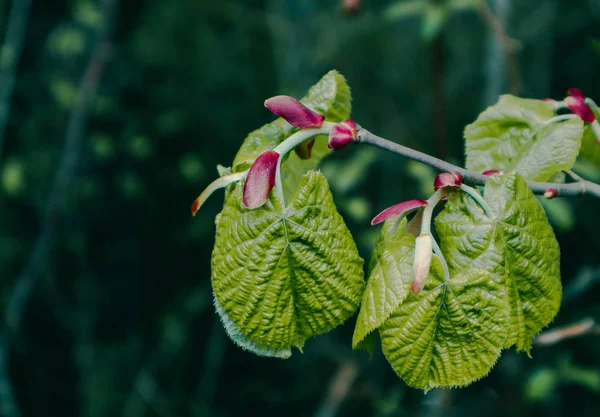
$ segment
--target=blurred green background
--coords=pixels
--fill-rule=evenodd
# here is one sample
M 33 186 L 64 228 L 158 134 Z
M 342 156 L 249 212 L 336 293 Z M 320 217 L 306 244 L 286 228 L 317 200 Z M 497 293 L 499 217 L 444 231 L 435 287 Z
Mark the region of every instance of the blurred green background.
M 354 93 L 353 119 L 378 134 L 460 164 L 463 160 L 462 129 L 501 94 L 512 91 L 526 97 L 562 99 L 571 86 L 600 101 L 600 2 L 596 0 L 489 0 L 490 11 L 477 0 L 364 0 L 353 10 L 353 1 L 321 0 L 0 0 L 0 34 L 3 46 L 0 58 L 0 304 L 4 315 L 0 332 L 0 416 L 123 416 L 127 417 L 244 416 L 597 416 L 600 409 L 600 333 L 595 326 L 584 336 L 534 348 L 532 357 L 507 350 L 489 376 L 467 388 L 424 393 L 406 387 L 378 352 L 372 357 L 349 348 L 354 318 L 332 333 L 313 339 L 286 361 L 256 357 L 234 346 L 227 338 L 211 304 L 210 258 L 214 237 L 214 220 L 223 195 L 213 196 L 195 219 L 188 214 L 191 202 L 217 174 L 216 164 L 229 165 L 246 134 L 274 118 L 261 103 L 277 93 L 299 96 L 331 68 L 345 75 Z M 329 177 L 336 202 L 358 243 L 362 256 L 368 259 L 378 229 L 368 226 L 371 216 L 392 203 L 429 194 L 434 173 L 426 167 L 377 150 L 351 147 L 326 159 L 321 169 Z M 544 202 L 561 244 L 564 302 L 553 327 L 600 317 L 600 281 L 598 201 L 583 198 Z M 579 164 L 576 171 L 598 181 L 597 167 Z M 500 23 L 515 43 L 491 30 Z

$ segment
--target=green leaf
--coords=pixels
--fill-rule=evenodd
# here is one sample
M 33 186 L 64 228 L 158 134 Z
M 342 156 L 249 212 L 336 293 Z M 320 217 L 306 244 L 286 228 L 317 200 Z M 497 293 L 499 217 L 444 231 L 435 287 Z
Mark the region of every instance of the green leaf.
M 508 306 L 500 283 L 489 271 L 472 268 L 454 274 L 449 281 L 445 281 L 440 259 L 434 256 L 425 289 L 416 295 L 410 293 L 403 304 L 393 312 L 380 328 L 383 352 L 398 375 L 410 386 L 426 390 L 438 387 L 464 386 L 486 375 L 498 359 L 506 339 L 508 318 Z
M 242 348 L 259 356 L 280 358 L 285 360 L 291 356 L 291 348 L 277 349 L 269 348 L 259 345 L 245 336 L 226 313 L 215 296 L 214 301 L 215 308 L 222 322 L 224 329 L 233 342 Z
M 485 200 L 495 214 L 494 219 L 486 216 L 480 206 L 464 193 L 456 193 L 450 197 L 445 208 L 436 219 L 436 229 L 440 236 L 441 247 L 451 271 L 474 266 L 491 271 L 503 281 L 508 293 L 510 305 L 510 329 L 505 347 L 516 345 L 518 351 L 530 351 L 533 337 L 556 316 L 560 305 L 562 292 L 560 280 L 560 251 L 552 229 L 542 208 L 522 177 L 513 173 L 489 177 L 485 187 Z
M 537 181 L 546 181 L 559 171 L 571 169 L 580 150 L 583 131 L 583 122 L 579 119 L 547 124 L 543 123 L 556 115 L 552 104 L 537 100 L 524 99 L 504 94 L 497 104 L 484 111 L 473 124 L 468 125 L 465 130 L 466 146 L 466 163 L 467 169 L 478 172 L 495 169 L 507 172 L 517 172 L 527 179 Z
M 369 266 L 369 277 L 366 288 L 363 294 L 361 306 L 354 333 L 352 343 L 354 348 L 361 348 L 364 340 L 370 333 L 377 329 L 404 300 L 410 291 L 412 278 L 413 249 L 415 237 L 406 233 L 406 226 L 407 222 L 405 218 L 392 218 L 385 222 L 381 233 L 378 238 Z
M 364 286 L 362 262 L 350 233 L 336 209 L 325 177 L 318 172 L 311 171 L 304 176 L 299 188 L 287 207 L 283 208 L 274 192 L 267 204 L 259 209 L 249 210 L 242 205 L 243 184 L 239 182 L 227 199 L 223 210 L 217 219 L 216 241 L 212 259 L 212 282 L 215 295 L 224 312 L 245 340 L 252 342 L 263 350 L 285 351 L 292 346 L 301 347 L 306 339 L 328 331 L 344 322 L 358 307 Z
M 310 89 L 308 93 L 301 101 L 304 105 L 325 116 L 327 121 L 338 122 L 349 118 L 351 110 L 351 98 L 350 89 L 344 77 L 333 69 L 325 75 L 321 80 Z M 244 141 L 233 162 L 233 172 L 240 172 L 249 168 L 259 154 L 266 150 L 274 148 L 299 129 L 292 126 L 283 119 L 280 118 L 250 133 Z M 295 173 L 302 172 L 303 175 L 307 170 L 313 169 L 327 153 L 326 138 L 320 137 L 314 145 L 311 160 L 301 160 L 296 154 L 291 154 L 282 169 L 282 175 L 286 176 L 285 168 Z M 325 139 L 325 147 L 322 146 Z
M 580 158 L 585 161 L 589 162 L 593 164 L 597 167 L 600 167 L 600 144 L 596 140 L 596 136 L 591 126 L 592 125 L 587 125 L 585 129 L 584 135 L 582 141 L 582 145 L 580 154 Z

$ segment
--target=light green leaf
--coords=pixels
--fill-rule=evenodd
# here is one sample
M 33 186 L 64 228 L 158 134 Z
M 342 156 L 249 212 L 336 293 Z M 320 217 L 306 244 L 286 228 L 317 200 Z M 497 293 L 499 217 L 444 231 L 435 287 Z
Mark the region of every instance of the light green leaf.
M 596 167 L 600 167 L 600 144 L 596 140 L 596 136 L 591 126 L 592 125 L 587 125 L 585 129 L 584 135 L 582 141 L 582 146 L 580 154 L 581 159 L 588 162 L 593 163 Z
M 333 69 L 325 75 L 321 80 L 310 89 L 308 93 L 301 101 L 304 105 L 325 116 L 327 121 L 338 122 L 349 118 L 351 110 L 351 100 L 350 89 L 344 77 Z M 284 140 L 299 129 L 292 126 L 283 119 L 280 118 L 250 133 L 244 141 L 233 162 L 233 172 L 240 172 L 249 168 L 259 154 L 266 150 L 274 148 Z M 323 150 L 323 136 L 315 142 L 312 159 L 304 161 L 292 153 L 284 165 L 282 173 L 284 175 L 286 169 L 304 174 L 307 170 L 313 169 L 326 154 L 326 143 Z
M 369 266 L 369 279 L 362 298 L 362 302 L 355 329 L 352 343 L 354 348 L 362 348 L 361 344 L 368 335 L 379 327 L 404 300 L 410 291 L 412 279 L 413 248 L 415 241 L 415 237 L 406 233 L 406 226 L 407 222 L 405 218 L 393 218 L 386 221 L 378 238 Z
M 224 328 L 227 334 L 231 339 L 235 343 L 243 349 L 260 356 L 286 359 L 290 357 L 292 352 L 290 347 L 282 349 L 267 348 L 259 345 L 245 336 L 230 318 L 221 305 L 215 296 L 214 301 L 215 308 L 220 318 Z
M 583 131 L 583 122 L 579 119 L 547 124 L 543 123 L 556 115 L 552 104 L 537 100 L 524 99 L 504 94 L 497 104 L 484 111 L 473 124 L 468 125 L 465 130 L 466 146 L 466 163 L 467 169 L 478 172 L 495 169 L 507 172 L 515 171 L 528 180 L 545 181 L 559 171 L 571 169 L 580 150 Z
M 345 321 L 358 307 L 364 286 L 362 263 L 351 235 L 336 209 L 325 177 L 318 172 L 311 171 L 304 176 L 299 188 L 287 207 L 283 208 L 274 192 L 266 206 L 253 210 L 246 209 L 241 202 L 243 185 L 239 183 L 227 199 L 223 210 L 217 220 L 216 242 L 212 258 L 212 282 L 215 295 L 223 310 L 242 336 L 262 349 L 284 351 L 293 346 L 301 347 L 306 339 L 328 331 Z
M 402 305 L 393 312 L 380 328 L 383 352 L 398 375 L 410 386 L 426 390 L 438 387 L 464 386 L 486 375 L 494 365 L 500 354 L 506 338 L 508 318 L 508 306 L 500 283 L 488 271 L 471 268 L 455 274 L 446 283 L 440 260 L 434 256 L 430 273 L 423 291 L 416 295 L 410 293 Z
M 542 208 L 522 177 L 514 173 L 493 176 L 488 179 L 484 193 L 485 199 L 495 214 L 495 218 L 488 218 L 477 204 L 464 193 L 458 193 L 450 197 L 445 208 L 436 219 L 436 229 L 440 236 L 440 242 L 451 272 L 474 265 L 491 271 L 503 281 L 508 293 L 510 305 L 510 329 L 505 347 L 515 345 L 518 351 L 530 351 L 533 337 L 556 316 L 560 305 L 562 291 L 560 280 L 560 251 L 552 229 Z

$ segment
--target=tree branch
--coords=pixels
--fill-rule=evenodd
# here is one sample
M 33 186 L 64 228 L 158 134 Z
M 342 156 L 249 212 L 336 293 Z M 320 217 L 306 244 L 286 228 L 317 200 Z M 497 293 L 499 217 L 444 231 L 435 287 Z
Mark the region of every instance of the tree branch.
M 479 12 L 482 18 L 495 33 L 504 52 L 506 59 L 506 64 L 508 69 L 510 90 L 511 94 L 518 95 L 521 89 L 522 83 L 518 59 L 518 51 L 520 44 L 518 41 L 513 39 L 508 35 L 499 19 L 497 18 L 486 0 L 481 0 L 480 5 Z
M 7 122 L 10 111 L 10 106 L 16 80 L 17 71 L 26 37 L 26 29 L 31 7 L 31 0 L 13 0 L 8 19 L 4 45 L 0 53 L 0 161 L 2 157 L 3 144 Z
M 488 177 L 482 174 L 467 170 L 463 168 L 429 155 L 396 143 L 384 138 L 378 136 L 365 129 L 360 129 L 357 135 L 357 143 L 371 145 L 428 165 L 442 172 L 453 172 L 460 173 L 463 177 L 464 182 L 471 185 L 484 185 Z M 580 181 L 572 183 L 557 183 L 526 181 L 534 194 L 543 195 L 546 190 L 554 188 L 557 192 L 557 196 L 568 197 L 588 195 L 600 198 L 600 185 L 589 181 Z

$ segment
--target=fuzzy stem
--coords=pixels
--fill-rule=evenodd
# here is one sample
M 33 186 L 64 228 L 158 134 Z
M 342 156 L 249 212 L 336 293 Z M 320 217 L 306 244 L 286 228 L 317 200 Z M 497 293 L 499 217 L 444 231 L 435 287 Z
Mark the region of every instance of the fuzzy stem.
M 479 192 L 473 188 L 464 184 L 460 184 L 460 190 L 466 193 L 478 203 L 483 209 L 488 217 L 495 218 L 496 216 Z
M 276 171 L 275 184 L 275 188 L 284 208 L 285 206 L 285 199 L 281 175 L 281 164 L 284 155 L 285 155 L 294 149 L 303 142 L 315 136 L 326 134 L 328 134 L 335 123 L 328 122 L 324 122 L 321 127 L 304 129 L 298 131 L 279 144 L 274 150 L 280 154 L 281 156 L 278 161 Z
M 431 233 L 431 224 L 433 213 L 435 207 L 441 200 L 444 194 L 443 189 L 438 189 L 427 201 L 428 205 L 424 207 L 423 213 L 420 235 L 429 234 Z
M 442 172 L 455 172 L 460 173 L 463 177 L 463 181 L 471 185 L 484 185 L 488 177 L 480 173 L 470 171 L 445 161 L 396 143 L 384 138 L 378 136 L 365 129 L 360 129 L 357 135 L 357 143 L 371 145 L 425 164 L 430 166 Z M 587 180 L 582 182 L 565 184 L 544 182 L 527 181 L 528 185 L 534 194 L 543 195 L 547 189 L 552 188 L 557 189 L 557 196 L 568 197 L 588 195 L 600 198 L 600 185 Z
M 444 271 L 444 275 L 445 281 L 449 281 L 450 277 L 449 268 L 441 249 L 435 239 L 432 236 L 432 243 L 433 251 L 439 258 L 442 264 Z

